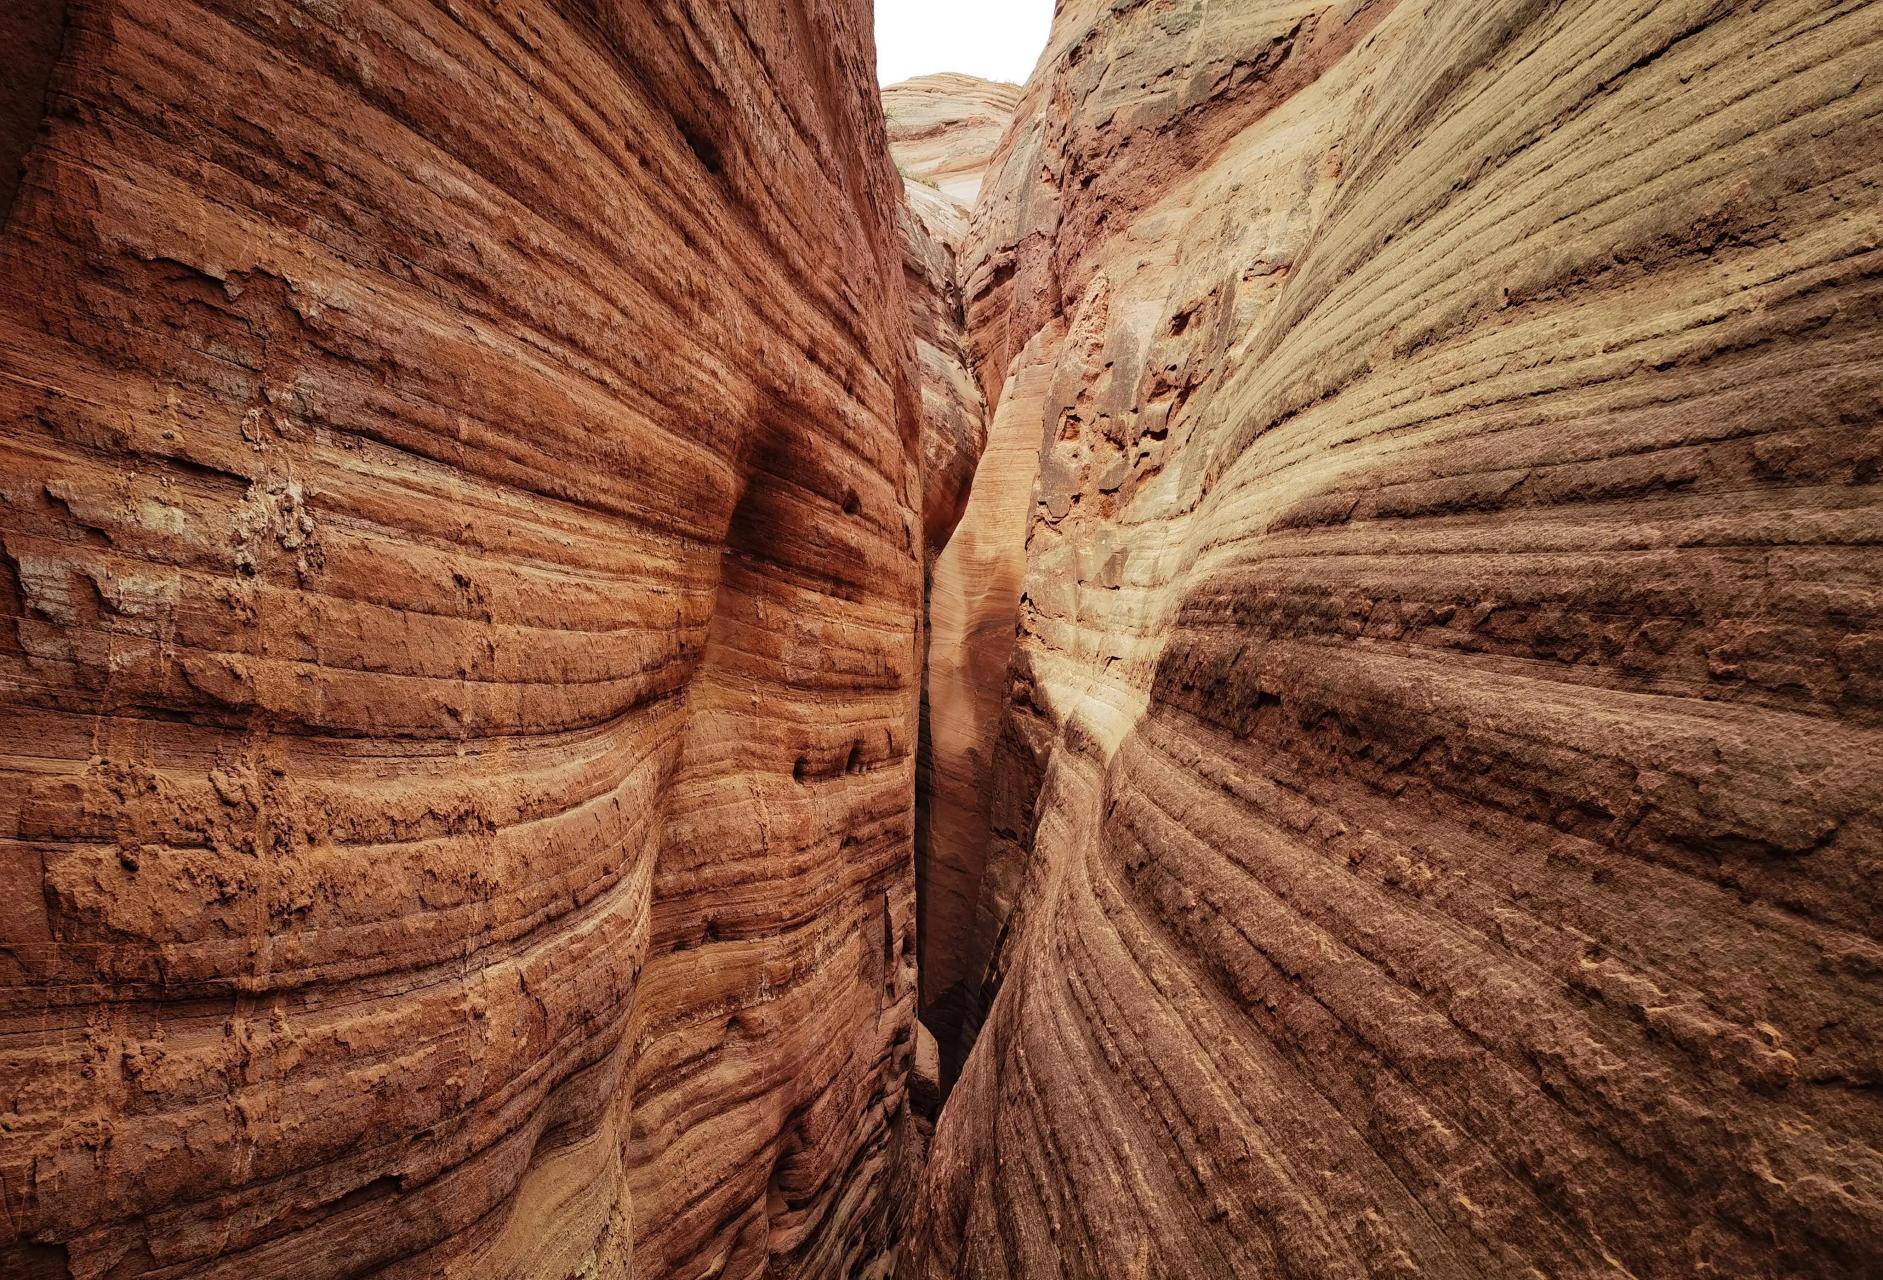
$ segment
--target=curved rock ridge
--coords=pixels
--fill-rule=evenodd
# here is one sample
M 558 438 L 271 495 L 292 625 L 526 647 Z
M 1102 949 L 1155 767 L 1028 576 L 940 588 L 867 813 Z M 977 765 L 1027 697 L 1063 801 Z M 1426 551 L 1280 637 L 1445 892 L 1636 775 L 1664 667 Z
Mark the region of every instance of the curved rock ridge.
M 969 208 L 975 204 L 987 168 L 1020 101 L 1021 87 L 952 72 L 917 77 L 886 87 L 881 93 L 892 153 L 904 175 Z
M 40 1277 L 831 1276 L 881 1272 L 910 1191 L 903 1083 L 915 1048 L 912 838 L 921 569 L 920 424 L 896 208 L 862 0 L 719 4 L 74 0 L 24 178 L 0 239 L 0 681 L 0 1273 Z
M 1003 471 L 1032 493 L 1023 570 L 1010 547 L 986 555 L 1020 580 L 1019 640 L 964 682 L 997 743 L 983 828 L 966 814 L 952 939 L 970 1054 L 937 1129 L 902 1277 L 1866 1277 L 1883 1272 L 1883 963 L 1876 870 L 1883 858 L 1883 78 L 1883 5 L 1534 2 L 1067 3 L 981 195 L 964 259 L 971 335 L 994 415 L 987 460 L 953 545 L 964 547 Z

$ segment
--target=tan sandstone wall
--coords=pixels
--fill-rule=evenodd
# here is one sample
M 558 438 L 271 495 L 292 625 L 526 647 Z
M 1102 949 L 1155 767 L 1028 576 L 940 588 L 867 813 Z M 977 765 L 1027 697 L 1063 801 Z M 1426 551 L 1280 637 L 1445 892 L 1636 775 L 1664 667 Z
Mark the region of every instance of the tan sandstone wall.
M 970 208 L 975 204 L 989 163 L 1020 100 L 1020 86 L 954 73 L 919 76 L 884 88 L 882 97 L 892 151 L 903 174 Z
M 965 208 L 914 179 L 904 180 L 903 232 L 905 288 L 909 297 L 922 401 L 923 529 L 926 567 L 943 550 L 964 511 L 987 438 L 987 407 L 972 367 L 957 260 L 967 228 Z
M 1883 1124 L 1878 877 L 1883 845 L 1883 401 L 1876 362 L 1883 343 L 1883 4 L 1484 0 L 1115 4 L 1069 0 L 982 194 L 963 261 L 971 333 L 995 415 L 989 466 L 1008 432 L 1042 441 L 979 880 L 957 964 L 987 1021 L 942 1117 L 903 1277 L 1865 1277 L 1883 1270 Z

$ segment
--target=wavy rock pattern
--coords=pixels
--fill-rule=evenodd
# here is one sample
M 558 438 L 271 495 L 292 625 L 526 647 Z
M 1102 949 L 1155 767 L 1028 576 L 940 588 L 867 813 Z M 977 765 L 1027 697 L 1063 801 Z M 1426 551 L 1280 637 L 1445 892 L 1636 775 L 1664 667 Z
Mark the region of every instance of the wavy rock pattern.
M 1030 432 L 1043 442 L 981 874 L 958 971 L 987 1019 L 941 1120 L 903 1276 L 1865 1277 L 1883 1271 L 1883 965 L 1876 872 L 1883 850 L 1883 401 L 1877 374 L 1883 325 L 1883 4 L 1485 0 L 1123 4 L 1068 0 L 983 194 L 965 255 L 971 331 L 996 416 L 987 465 Z
M 0 614 L 0 1273 L 83 1277 L 852 1275 L 889 1244 L 906 1187 L 903 1081 L 914 1044 L 912 805 L 920 598 L 918 420 L 889 163 L 861 0 L 779 5 L 82 0 L 72 5 L 42 124 L 0 244 Z
M 930 568 L 961 518 L 988 434 L 988 407 L 972 368 L 959 260 L 967 233 L 972 190 L 962 197 L 953 191 L 970 178 L 974 189 L 1018 100 L 1019 88 L 962 75 L 936 75 L 892 85 L 881 93 L 892 155 L 905 178 L 903 218 L 905 286 L 910 298 L 923 401 L 924 532 L 927 564 Z
M 969 208 L 976 202 L 988 166 L 1019 103 L 1021 87 L 950 72 L 913 78 L 883 89 L 882 98 L 892 151 L 900 168 L 910 178 Z

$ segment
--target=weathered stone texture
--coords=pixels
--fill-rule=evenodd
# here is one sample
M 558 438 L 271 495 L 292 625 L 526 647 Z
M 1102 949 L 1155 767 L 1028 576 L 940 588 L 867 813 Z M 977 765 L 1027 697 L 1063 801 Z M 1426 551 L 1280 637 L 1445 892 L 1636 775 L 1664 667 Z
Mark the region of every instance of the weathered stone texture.
M 905 202 L 900 221 L 903 232 L 905 287 L 909 297 L 922 399 L 923 526 L 926 562 L 931 564 L 947 542 L 962 516 L 987 437 L 987 407 L 972 369 L 957 259 L 966 230 L 966 209 L 914 179 L 904 181 Z
M 1030 425 L 1011 413 L 992 457 L 982 458 L 989 441 L 990 419 L 967 334 L 960 259 L 971 209 L 917 173 L 924 166 L 958 174 L 968 165 L 976 184 L 997 140 L 1020 90 L 964 76 L 924 77 L 883 90 L 893 154 L 905 175 L 905 258 L 924 402 L 923 464 L 927 583 L 927 647 L 917 779 L 917 902 L 924 1015 L 952 1045 L 963 932 L 973 917 L 973 893 L 986 824 L 985 785 L 1015 619 L 1031 481 L 1039 450 Z
M 1883 4 L 1401 2 L 1116 4 L 1069 0 L 982 194 L 963 261 L 972 339 L 996 416 L 988 462 L 1000 458 L 1010 405 L 1042 447 L 982 854 L 959 972 L 981 1034 L 943 1114 L 903 1277 L 1866 1277 L 1883 1270 L 1883 1000 L 1877 867 L 1883 860 L 1883 389 Z
M 928 663 L 924 678 L 922 754 L 918 774 L 918 855 L 921 998 L 924 1019 L 939 1034 L 946 1073 L 951 1079 L 958 1064 L 959 1026 L 971 1009 L 976 903 L 985 867 L 995 760 L 1026 565 L 1026 531 L 1040 455 L 1039 420 L 1050 366 L 1029 363 L 1006 381 L 961 523 L 935 563 L 928 584 Z
M 974 206 L 988 165 L 1020 101 L 1021 87 L 952 72 L 918 77 L 889 86 L 881 93 L 892 151 L 904 175 L 939 192 L 967 207 Z
M 912 807 L 921 582 L 919 416 L 888 159 L 863 2 L 636 4 L 79 0 L 0 248 L 0 680 L 0 1273 L 86 1277 L 847 1275 L 891 1239 L 914 1001 Z

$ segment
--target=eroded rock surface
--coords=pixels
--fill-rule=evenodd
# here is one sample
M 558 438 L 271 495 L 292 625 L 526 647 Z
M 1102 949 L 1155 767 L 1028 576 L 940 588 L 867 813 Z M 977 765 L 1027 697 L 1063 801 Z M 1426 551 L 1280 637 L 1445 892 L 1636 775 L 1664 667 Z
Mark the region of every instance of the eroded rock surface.
M 1876 361 L 1883 344 L 1883 5 L 1619 3 L 1069 3 L 993 165 L 964 258 L 971 333 L 995 416 L 987 460 L 952 551 L 1004 469 L 1039 469 L 1023 570 L 1010 547 L 988 556 L 1022 578 L 1021 633 L 1005 675 L 973 674 L 963 697 L 998 702 L 983 867 L 964 866 L 954 928 L 968 1029 L 988 1017 L 941 1119 L 904 1276 L 1865 1277 L 1883 1271 L 1883 1012 L 1876 867 L 1883 852 L 1883 402 Z
M 987 772 L 1015 621 L 1030 489 L 1039 443 L 1012 413 L 994 456 L 985 459 L 990 415 L 967 336 L 961 257 L 972 210 L 921 174 L 971 172 L 976 186 L 1020 90 L 964 76 L 943 75 L 892 86 L 882 94 L 893 154 L 905 176 L 905 256 L 924 402 L 923 449 L 928 631 L 917 783 L 918 939 L 939 941 L 921 960 L 923 1013 L 953 1049 L 960 1002 L 956 967 L 962 957 L 985 840 Z M 957 527 L 971 511 L 968 527 L 956 538 Z
M 1020 100 L 1021 87 L 952 72 L 912 78 L 883 89 L 882 98 L 893 154 L 905 176 L 936 190 L 967 207 L 974 206 L 988 166 Z
M 946 1076 L 951 1080 L 959 1066 L 962 1024 L 978 1011 L 979 970 L 972 963 L 984 950 L 975 938 L 977 900 L 985 872 L 992 798 L 1001 783 L 994 768 L 1026 566 L 1026 537 L 1041 449 L 1039 423 L 1052 369 L 1049 362 L 1023 359 L 1003 386 L 962 520 L 931 569 L 928 602 L 928 663 L 924 678 L 922 753 L 918 773 L 918 878 L 921 1002 L 924 1020 L 937 1032 Z
M 922 399 L 923 529 L 927 563 L 944 548 L 962 515 L 987 438 L 987 407 L 972 367 L 957 260 L 967 227 L 965 208 L 926 185 L 911 179 L 904 181 L 905 204 L 901 216 L 906 290 L 909 296 Z
M 894 189 L 861 0 L 784 4 L 293 4 L 275 0 L 77 0 L 0 250 L 0 676 L 0 1273 L 86 1277 L 473 1277 L 850 1275 L 890 1243 L 905 1194 L 903 1084 L 915 1044 L 911 805 L 921 584 L 918 396 L 909 351 Z

